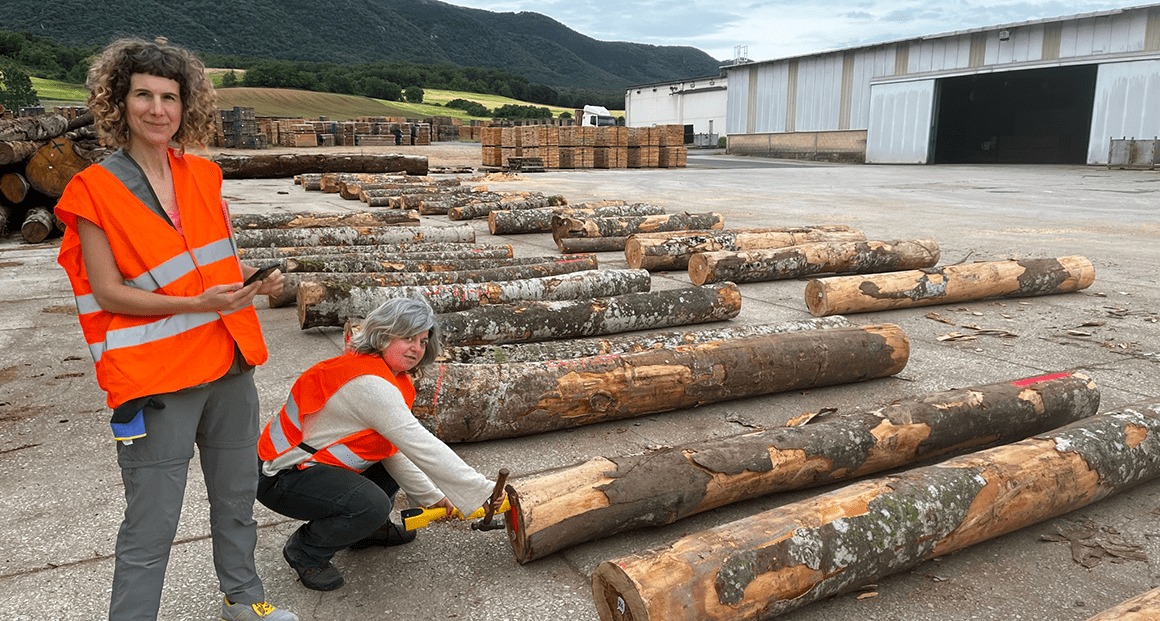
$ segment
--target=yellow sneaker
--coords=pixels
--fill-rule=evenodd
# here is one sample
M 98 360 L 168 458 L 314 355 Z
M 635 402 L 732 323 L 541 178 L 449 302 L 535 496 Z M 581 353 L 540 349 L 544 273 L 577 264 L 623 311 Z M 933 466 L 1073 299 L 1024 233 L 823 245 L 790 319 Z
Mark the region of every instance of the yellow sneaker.
M 279 610 L 265 601 L 253 604 L 233 604 L 227 598 L 223 598 L 221 621 L 299 621 L 299 616 L 284 610 Z

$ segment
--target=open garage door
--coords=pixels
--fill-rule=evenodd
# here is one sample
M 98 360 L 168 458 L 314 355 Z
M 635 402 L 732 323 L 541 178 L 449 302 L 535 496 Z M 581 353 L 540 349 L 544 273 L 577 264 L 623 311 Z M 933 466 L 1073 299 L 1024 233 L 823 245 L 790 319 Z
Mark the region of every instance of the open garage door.
M 1097 73 L 1097 65 L 1078 65 L 945 78 L 939 80 L 933 161 L 938 164 L 957 163 L 1028 163 L 1083 164 L 1087 162 L 1088 146 Z

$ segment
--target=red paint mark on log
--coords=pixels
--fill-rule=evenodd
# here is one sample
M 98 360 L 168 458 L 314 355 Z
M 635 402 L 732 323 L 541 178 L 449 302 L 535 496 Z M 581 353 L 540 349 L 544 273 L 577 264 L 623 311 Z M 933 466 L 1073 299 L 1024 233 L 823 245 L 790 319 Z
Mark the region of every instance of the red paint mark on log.
M 1023 379 L 1018 381 L 1012 382 L 1013 386 L 1022 387 L 1041 382 L 1070 376 L 1070 373 L 1057 373 L 1036 377 Z

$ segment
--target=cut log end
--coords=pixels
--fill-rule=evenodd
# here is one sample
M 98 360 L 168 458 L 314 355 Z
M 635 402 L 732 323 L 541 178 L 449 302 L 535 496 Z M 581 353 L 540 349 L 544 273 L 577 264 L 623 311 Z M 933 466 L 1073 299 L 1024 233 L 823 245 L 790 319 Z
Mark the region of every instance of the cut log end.
M 321 282 L 307 281 L 298 283 L 297 292 L 297 304 L 300 326 L 303 329 L 314 326 L 307 325 L 307 312 L 309 308 L 323 301 L 326 289 Z
M 641 241 L 630 236 L 625 243 L 625 255 L 628 265 L 633 269 L 641 269 L 643 262 L 643 251 L 641 247 Z M 694 284 L 701 284 L 694 281 Z
M 696 285 L 700 286 L 705 284 L 711 272 L 709 262 L 706 257 L 705 253 L 694 253 L 688 260 L 688 273 L 691 281 Z
M 641 585 L 636 584 L 621 568 L 614 563 L 605 561 L 593 571 L 591 582 L 594 602 L 601 621 L 649 621 L 650 617 L 647 606 L 640 595 Z

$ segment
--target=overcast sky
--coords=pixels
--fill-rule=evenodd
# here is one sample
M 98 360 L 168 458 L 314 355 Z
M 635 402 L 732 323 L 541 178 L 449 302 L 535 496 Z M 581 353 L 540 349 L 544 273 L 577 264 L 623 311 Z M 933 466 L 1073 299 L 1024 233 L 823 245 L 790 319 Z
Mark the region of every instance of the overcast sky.
M 1125 5 L 1123 0 L 1022 0 L 740 0 L 731 3 L 714 0 L 451 0 L 451 4 L 500 12 L 532 11 L 544 14 L 585 35 L 604 41 L 623 41 L 661 45 L 687 45 L 701 49 L 720 61 L 734 58 L 736 46 L 748 46 L 748 59 L 764 60 L 975 28 L 1152 4 L 1148 1 Z

